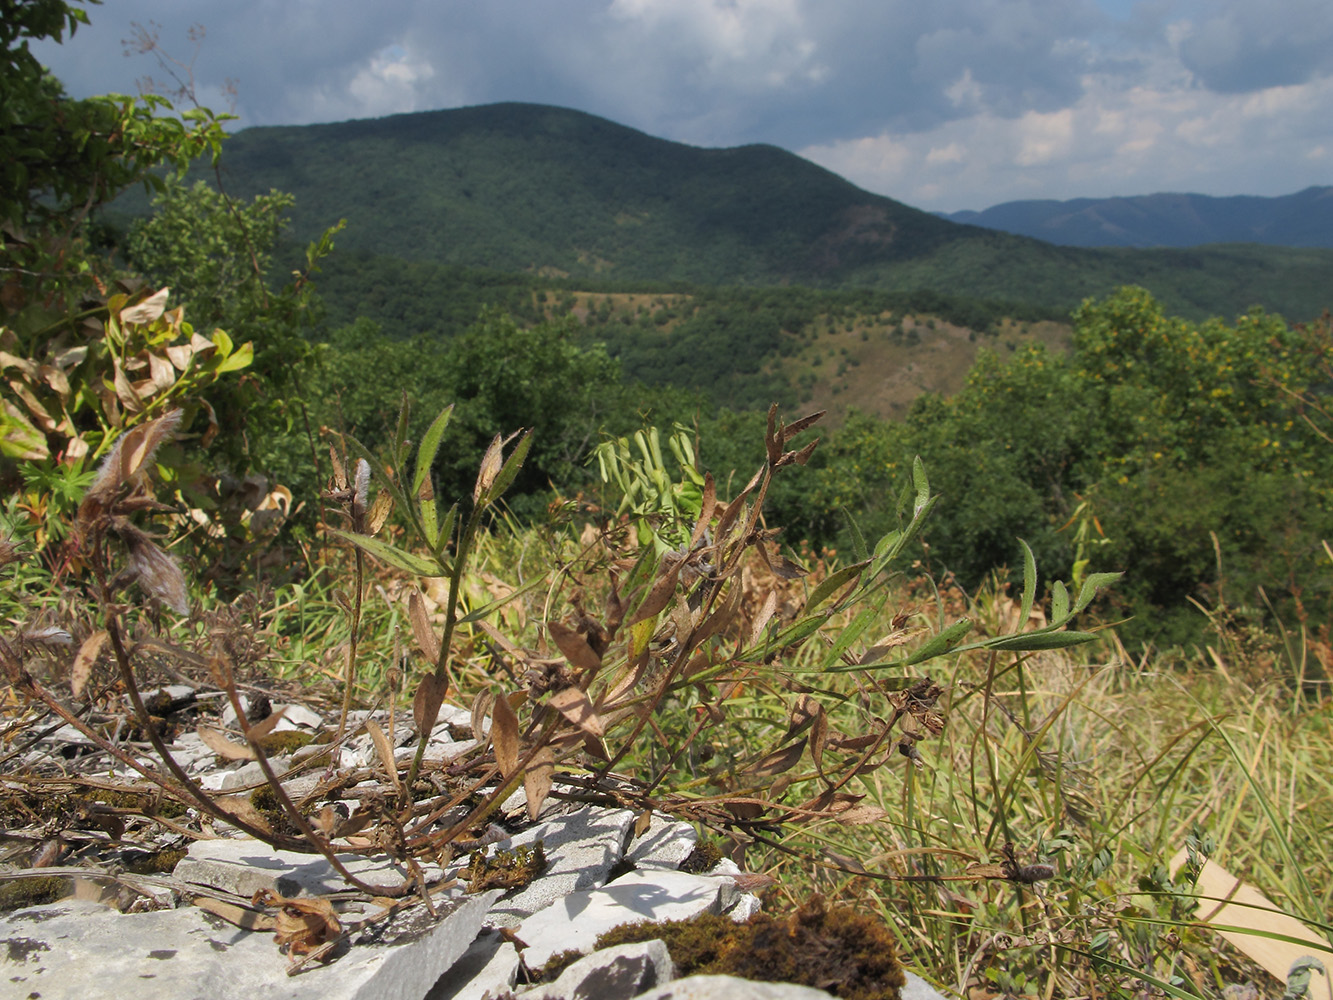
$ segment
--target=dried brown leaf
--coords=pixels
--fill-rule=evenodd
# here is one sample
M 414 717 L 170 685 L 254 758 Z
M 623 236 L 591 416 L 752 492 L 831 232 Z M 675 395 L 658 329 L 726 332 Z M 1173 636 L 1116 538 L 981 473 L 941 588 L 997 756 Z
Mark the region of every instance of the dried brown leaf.
M 203 743 L 221 757 L 228 760 L 256 760 L 255 754 L 250 746 L 231 741 L 222 731 L 201 724 L 196 730 Z
M 121 536 L 126 545 L 128 556 L 128 566 L 143 590 L 180 615 L 189 616 L 189 599 L 188 588 L 183 574 L 177 562 L 158 547 L 149 535 L 136 529 L 128 530 L 122 529 Z
M 820 410 L 800 418 L 783 428 L 781 443 L 784 445 L 796 435 L 807 429 L 823 417 L 827 411 Z
M 646 809 L 636 817 L 632 839 L 636 839 L 644 835 L 650 828 L 653 816 L 651 809 Z
M 498 696 L 494 701 L 491 712 L 492 720 L 491 735 L 497 762 L 505 779 L 509 779 L 517 772 L 520 753 L 518 718 L 506 697 Z
M 471 710 L 471 727 L 474 737 L 479 743 L 484 742 L 487 737 L 485 726 L 485 718 L 489 714 L 493 695 L 485 691 L 480 691 L 474 698 Z
M 706 473 L 703 489 L 700 514 L 691 535 L 691 548 L 696 547 L 704 536 L 715 512 L 717 501 L 715 484 L 711 473 Z
M 433 673 L 423 676 L 413 699 L 413 717 L 419 734 L 427 733 L 433 728 L 438 717 L 440 707 L 447 692 L 448 680 Z
M 409 597 L 409 614 L 414 638 L 425 659 L 432 665 L 438 663 L 440 655 L 440 643 L 426 609 L 424 598 L 419 590 L 413 589 Z
M 746 773 L 760 777 L 775 776 L 795 766 L 799 761 L 804 751 L 807 740 L 803 737 L 793 743 L 773 751 L 745 769 Z
M 293 957 L 309 954 L 342 937 L 342 928 L 330 902 L 321 898 L 289 898 L 267 889 L 261 889 L 254 894 L 252 904 L 277 908 L 275 932 L 275 941 L 284 952 Z
M 630 626 L 654 617 L 669 604 L 674 593 L 683 563 L 681 558 L 672 559 L 670 566 L 658 574 L 644 600 L 625 625 Z
M 789 721 L 787 733 L 785 738 L 789 738 L 802 732 L 811 726 L 822 710 L 818 701 L 809 694 L 801 693 L 793 702 L 789 711 Z
M 602 659 L 590 646 L 585 635 L 559 621 L 547 621 L 548 633 L 560 651 L 573 666 L 588 671 L 596 671 L 601 667 Z
M 757 645 L 770 621 L 777 610 L 778 594 L 775 590 L 769 592 L 759 613 L 753 622 L 749 639 L 749 645 Z
M 820 705 L 813 721 L 809 741 L 812 759 L 817 770 L 822 776 L 823 770 L 822 760 L 825 747 L 827 745 L 829 728 L 828 715 Z
M 374 744 L 382 766 L 389 780 L 396 790 L 402 790 L 392 746 L 379 725 L 373 720 L 367 720 L 365 724 Z
M 367 534 L 371 536 L 377 535 L 392 511 L 394 503 L 392 494 L 387 490 L 382 490 L 377 496 L 370 510 L 367 520 Z
M 248 795 L 222 796 L 214 801 L 226 813 L 254 828 L 264 832 L 271 832 L 271 825 L 269 821 L 253 803 Z
M 552 693 L 548 702 L 567 719 L 585 732 L 599 739 L 604 736 L 604 728 L 585 692 L 575 687 L 569 687 L 562 690 Z
M 284 706 L 268 714 L 263 720 L 248 728 L 248 737 L 257 740 L 273 732 L 278 723 L 284 718 L 289 706 Z
M 739 580 L 733 580 L 723 604 L 694 630 L 693 640 L 696 645 L 728 628 L 739 614 L 741 608 L 743 588 Z
M 122 310 L 119 315 L 120 322 L 127 324 L 146 324 L 151 323 L 160 317 L 165 310 L 170 291 L 169 287 L 163 287 L 149 297 L 137 304 Z
M 247 931 L 267 931 L 275 929 L 277 922 L 273 916 L 260 911 L 210 897 L 200 896 L 194 901 L 197 907 L 215 915 Z
M 870 805 L 859 805 L 835 814 L 836 822 L 846 825 L 860 825 L 878 822 L 887 816 L 887 812 L 878 806 Z
M 71 687 L 74 698 L 81 697 L 82 691 L 91 675 L 92 669 L 103 646 L 109 635 L 105 630 L 98 630 L 90 635 L 83 641 L 71 667 Z
M 551 789 L 554 770 L 554 753 L 550 747 L 542 747 L 535 753 L 524 774 L 524 786 L 528 816 L 531 821 L 536 821 L 542 806 Z

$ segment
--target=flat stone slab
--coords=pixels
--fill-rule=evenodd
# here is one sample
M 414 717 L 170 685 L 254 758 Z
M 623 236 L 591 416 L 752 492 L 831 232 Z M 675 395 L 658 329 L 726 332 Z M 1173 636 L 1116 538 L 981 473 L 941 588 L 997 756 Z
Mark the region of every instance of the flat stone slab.
M 700 975 L 676 980 L 666 985 L 640 995 L 639 1000 L 829 1000 L 832 995 L 824 991 L 794 984 L 757 982 L 729 976 L 706 976 Z
M 285 896 L 317 896 L 352 888 L 322 855 L 277 850 L 252 838 L 194 841 L 172 873 L 175 877 L 193 884 L 226 891 L 249 899 L 259 889 L 269 889 Z M 408 870 L 385 857 L 371 858 L 354 854 L 341 854 L 337 857 L 351 873 L 367 883 L 388 887 L 400 885 L 408 876 Z M 429 880 L 441 876 L 439 867 L 427 864 L 421 867 Z
M 486 996 L 497 997 L 513 990 L 520 965 L 519 954 L 514 945 L 503 940 L 498 931 L 488 930 L 482 932 L 462 956 L 440 978 L 425 996 L 424 1000 L 479 1000 Z
M 730 879 L 713 878 L 676 871 L 646 871 L 631 873 L 599 889 L 568 894 L 524 920 L 516 933 L 528 947 L 522 956 L 530 969 L 544 965 L 553 954 L 567 950 L 592 951 L 598 936 L 621 924 L 687 919 L 703 912 L 721 912 L 724 891 L 735 892 Z
M 0 980 L 12 996 L 54 998 L 134 997 L 179 1000 L 419 1000 L 474 940 L 494 893 L 438 901 L 437 906 L 445 915 L 437 923 L 420 905 L 403 911 L 392 919 L 351 935 L 345 952 L 327 966 L 313 963 L 296 976 L 287 976 L 288 959 L 280 953 L 271 932 L 246 932 L 195 906 L 138 914 L 123 914 L 89 901 L 68 900 L 14 912 L 0 920 Z
M 514 926 L 531 914 L 574 892 L 595 888 L 605 882 L 611 870 L 621 860 L 636 815 L 630 810 L 589 807 L 542 821 L 507 840 L 496 843 L 487 850 L 489 854 L 542 841 L 548 867 L 532 884 L 496 904 L 489 919 L 494 923 Z
M 673 821 L 667 816 L 653 814 L 649 827 L 642 836 L 633 840 L 624 858 L 638 868 L 652 868 L 677 869 L 694 849 L 698 841 L 698 833 L 691 824 Z

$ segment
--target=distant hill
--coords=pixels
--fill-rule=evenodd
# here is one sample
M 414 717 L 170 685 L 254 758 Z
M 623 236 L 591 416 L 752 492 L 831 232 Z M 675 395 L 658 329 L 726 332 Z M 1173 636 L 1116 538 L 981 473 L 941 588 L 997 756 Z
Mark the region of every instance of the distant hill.
M 510 103 L 331 124 L 242 130 L 225 143 L 222 162 L 225 184 L 235 196 L 281 189 L 297 196 L 290 235 L 303 243 L 342 217 L 349 225 L 337 239 L 338 252 L 589 282 L 861 288 L 908 292 L 926 290 L 982 300 L 1018 301 L 1063 310 L 1127 283 L 1147 286 L 1171 310 L 1187 316 L 1234 315 L 1257 303 L 1295 319 L 1309 318 L 1333 304 L 1333 250 L 1228 246 L 1190 250 L 1074 249 L 950 221 L 867 192 L 794 154 L 766 145 L 710 150 L 662 140 L 591 115 L 557 107 Z M 126 212 L 145 208 L 126 201 Z
M 940 215 L 952 221 L 1033 237 L 1068 247 L 1188 247 L 1220 243 L 1248 243 L 1301 248 L 1333 248 L 1333 187 L 1311 187 L 1297 193 L 1279 197 L 1236 196 L 1216 197 L 1194 194 L 1156 194 L 1143 196 L 1061 201 L 1033 200 L 1006 202 L 981 211 L 963 211 Z

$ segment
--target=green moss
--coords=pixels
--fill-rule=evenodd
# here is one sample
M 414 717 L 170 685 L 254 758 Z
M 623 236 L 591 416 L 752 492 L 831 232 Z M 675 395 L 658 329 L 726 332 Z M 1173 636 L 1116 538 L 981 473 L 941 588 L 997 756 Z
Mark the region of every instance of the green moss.
M 509 850 L 500 851 L 488 858 L 484 849 L 473 853 L 467 866 L 460 871 L 459 876 L 468 880 L 467 892 L 474 893 L 493 888 L 511 889 L 526 886 L 547 867 L 543 842 L 539 840 L 532 846 L 521 845 Z
M 46 876 L 48 877 L 22 878 L 0 882 L 0 913 L 57 901 L 68 894 L 68 879 L 62 876 Z
M 905 980 L 894 937 L 882 922 L 847 908 L 828 909 L 818 895 L 789 916 L 780 918 L 761 913 L 742 925 L 720 915 L 704 914 L 690 920 L 624 925 L 600 936 L 596 948 L 662 938 L 682 977 L 695 974 L 728 975 L 754 980 L 790 982 L 826 990 L 846 1000 L 897 1000 Z
M 258 739 L 259 746 L 267 753 L 273 755 L 288 754 L 313 742 L 315 738 L 315 734 L 302 730 L 285 730 L 270 733 Z
M 704 873 L 713 869 L 723 859 L 723 854 L 714 841 L 706 840 L 699 842 L 688 856 L 681 863 L 680 870 L 694 874 Z
M 133 874 L 163 874 L 172 872 L 176 866 L 188 853 L 187 848 L 173 848 L 162 850 L 136 859 L 125 866 L 126 871 Z

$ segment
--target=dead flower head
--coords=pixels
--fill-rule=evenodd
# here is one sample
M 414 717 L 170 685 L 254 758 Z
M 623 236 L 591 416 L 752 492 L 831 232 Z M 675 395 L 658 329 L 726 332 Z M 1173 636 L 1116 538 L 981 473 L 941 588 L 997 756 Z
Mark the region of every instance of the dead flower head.
M 100 465 L 96 477 L 86 493 L 80 507 L 78 518 L 81 526 L 88 527 L 99 515 L 109 512 L 119 497 L 133 492 L 142 486 L 146 471 L 159 447 L 173 435 L 181 423 L 183 411 L 177 408 L 130 430 L 119 437 Z
M 149 534 L 126 522 L 117 525 L 117 533 L 125 543 L 128 551 L 128 570 L 137 580 L 143 590 L 182 616 L 189 614 L 188 590 L 183 573 L 174 559 L 159 548 Z

